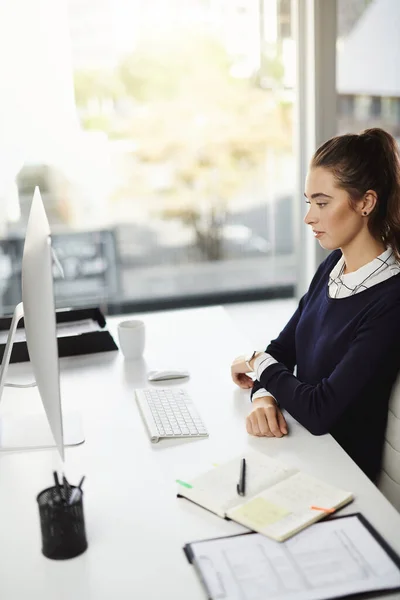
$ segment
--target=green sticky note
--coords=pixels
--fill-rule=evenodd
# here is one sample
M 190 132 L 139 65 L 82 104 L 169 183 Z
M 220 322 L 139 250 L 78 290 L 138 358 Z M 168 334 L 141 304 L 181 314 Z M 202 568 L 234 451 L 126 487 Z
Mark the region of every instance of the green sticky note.
M 184 487 L 188 488 L 192 488 L 193 486 L 188 483 L 185 482 L 181 480 L 176 480 L 177 483 Z

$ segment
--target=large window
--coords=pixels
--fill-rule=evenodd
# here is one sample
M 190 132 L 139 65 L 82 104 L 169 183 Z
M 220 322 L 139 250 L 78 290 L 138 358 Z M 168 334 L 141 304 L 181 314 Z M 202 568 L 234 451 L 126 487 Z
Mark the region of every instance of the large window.
M 6 176 L 0 182 L 0 310 L 8 314 L 20 299 L 20 270 L 23 239 L 34 185 L 40 186 L 53 233 L 53 242 L 66 276 L 62 280 L 54 269 L 58 306 L 102 303 L 117 311 L 139 304 L 194 299 L 209 295 L 264 294 L 267 289 L 288 292 L 295 283 L 292 207 L 294 187 L 293 122 L 295 60 L 291 26 L 290 2 L 283 0 L 15 0 L 4 13 L 2 59 L 9 62 L 5 83 L 11 90 L 8 103 L 0 98 L 2 113 L 6 110 L 10 144 Z M 19 47 L 19 40 L 24 40 L 24 54 Z M 19 102 L 11 101 L 13 90 Z
M 400 21 L 400 3 L 396 0 L 337 0 L 338 18 L 337 65 L 337 89 L 339 97 L 338 108 L 338 127 L 340 133 L 356 132 L 369 127 L 382 127 L 400 140 L 400 45 L 397 25 Z

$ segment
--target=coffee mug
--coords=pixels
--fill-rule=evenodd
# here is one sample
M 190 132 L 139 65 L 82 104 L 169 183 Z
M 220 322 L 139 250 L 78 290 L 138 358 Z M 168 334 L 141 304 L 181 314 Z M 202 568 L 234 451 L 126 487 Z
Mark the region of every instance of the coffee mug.
M 126 320 L 118 323 L 118 334 L 120 346 L 123 354 L 126 359 L 139 359 L 143 354 L 145 343 L 145 325 L 143 321 L 137 320 Z

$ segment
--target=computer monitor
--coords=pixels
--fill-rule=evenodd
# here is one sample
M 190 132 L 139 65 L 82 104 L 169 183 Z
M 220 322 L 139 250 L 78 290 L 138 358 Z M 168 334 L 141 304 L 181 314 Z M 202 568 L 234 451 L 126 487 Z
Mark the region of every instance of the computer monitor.
M 73 445 L 83 442 L 83 435 L 78 414 L 73 413 L 68 416 L 68 441 L 64 436 L 63 418 L 61 400 L 55 306 L 53 289 L 52 256 L 50 229 L 39 188 L 35 187 L 26 233 L 22 264 L 22 303 L 16 307 L 5 350 L 0 378 L 0 399 L 5 382 L 5 376 L 11 355 L 13 339 L 19 319 L 23 316 L 28 350 L 36 382 L 45 411 L 48 425 L 41 415 L 14 419 L 0 419 L 0 449 L 48 447 L 56 444 L 62 460 L 64 460 L 64 444 Z M 49 439 L 49 426 L 54 441 Z
M 37 187 L 34 193 L 26 232 L 22 263 L 22 300 L 24 312 L 24 324 L 28 349 L 36 382 L 53 435 L 61 456 L 64 458 L 64 443 L 60 387 L 55 308 L 53 289 L 51 242 L 49 225 L 39 190 Z

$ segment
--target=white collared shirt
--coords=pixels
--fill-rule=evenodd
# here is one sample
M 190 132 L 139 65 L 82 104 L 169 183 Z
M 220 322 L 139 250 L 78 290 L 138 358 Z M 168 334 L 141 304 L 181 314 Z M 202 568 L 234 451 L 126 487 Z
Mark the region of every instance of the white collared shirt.
M 343 254 L 329 275 L 328 289 L 329 297 L 337 300 L 359 293 L 400 273 L 400 264 L 396 259 L 392 250 L 389 246 L 383 253 L 359 269 L 351 273 L 344 274 L 345 264 Z M 262 373 L 268 366 L 277 362 L 270 354 L 263 352 L 254 360 L 254 371 L 258 380 L 259 380 Z M 262 388 L 253 394 L 252 400 L 268 395 L 273 396 L 266 390 Z
M 389 247 L 379 256 L 356 271 L 344 275 L 345 263 L 343 255 L 330 273 L 328 286 L 329 292 L 329 297 L 337 299 L 347 297 L 363 291 L 396 275 L 400 272 L 400 265 L 397 261 L 394 255 L 393 250 Z

